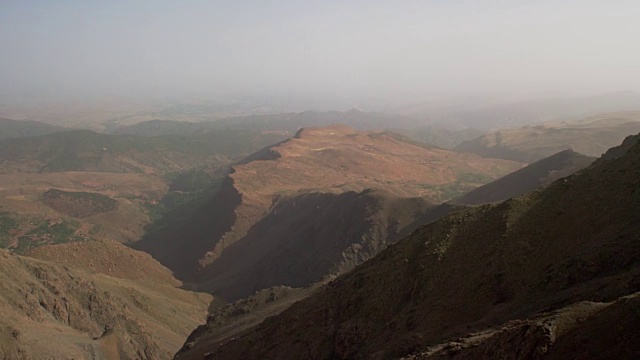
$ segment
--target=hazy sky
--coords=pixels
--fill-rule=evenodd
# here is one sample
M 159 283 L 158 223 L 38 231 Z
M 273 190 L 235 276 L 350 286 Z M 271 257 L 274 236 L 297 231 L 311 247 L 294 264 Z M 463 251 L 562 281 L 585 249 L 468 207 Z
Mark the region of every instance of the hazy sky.
M 422 1 L 265 1 L 62 1 L 0 0 L 0 91 L 2 95 L 54 93 L 75 95 L 82 94 L 149 92 L 176 96 L 199 92 L 224 93 L 326 93 L 350 96 L 392 96 L 412 98 L 504 94 L 577 94 L 640 89 L 640 1 L 562 1 L 460 1 L 456 0 Z

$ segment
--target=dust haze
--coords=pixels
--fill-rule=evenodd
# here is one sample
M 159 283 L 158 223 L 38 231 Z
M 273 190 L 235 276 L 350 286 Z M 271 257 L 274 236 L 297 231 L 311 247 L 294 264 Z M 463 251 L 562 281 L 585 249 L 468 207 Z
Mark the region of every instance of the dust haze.
M 43 1 L 19 2 L 1 1 L 0 6 L 0 94 L 4 103 L 23 101 L 99 97 L 120 97 L 140 101 L 157 98 L 241 99 L 270 107 L 286 101 L 306 103 L 303 107 L 323 109 L 358 107 L 373 110 L 437 99 L 521 99 L 588 95 L 618 91 L 638 91 L 640 52 L 635 35 L 639 32 L 640 4 L 634 1 L 368 1 L 278 2 L 246 1 L 63 2 Z

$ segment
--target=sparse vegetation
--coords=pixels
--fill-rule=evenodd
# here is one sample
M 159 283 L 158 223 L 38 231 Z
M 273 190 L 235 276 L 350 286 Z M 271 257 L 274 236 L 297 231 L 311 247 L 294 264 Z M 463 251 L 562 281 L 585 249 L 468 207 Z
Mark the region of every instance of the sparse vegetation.
M 18 242 L 15 251 L 19 253 L 23 253 L 31 248 L 45 245 L 56 244 L 61 244 L 71 242 L 88 240 L 88 238 L 75 234 L 80 225 L 77 221 L 61 219 L 47 219 L 49 220 L 31 221 L 32 228 L 17 238 Z
M 0 247 L 4 248 L 11 245 L 11 236 L 10 232 L 16 230 L 18 223 L 9 212 L 4 211 L 0 211 Z

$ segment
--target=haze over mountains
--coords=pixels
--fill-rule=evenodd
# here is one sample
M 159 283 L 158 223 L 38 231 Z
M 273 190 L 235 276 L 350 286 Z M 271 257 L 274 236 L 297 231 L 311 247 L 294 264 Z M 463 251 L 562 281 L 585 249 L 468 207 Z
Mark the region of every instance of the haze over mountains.
M 63 356 L 112 358 L 117 350 L 123 358 L 168 358 L 182 346 L 181 356 L 199 358 L 235 337 L 242 336 L 269 316 L 275 316 L 313 293 L 336 276 L 357 270 L 387 248 L 431 223 L 438 228 L 453 226 L 438 220 L 469 205 L 497 202 L 539 188 L 587 167 L 595 159 L 567 148 L 576 147 L 594 154 L 620 142 L 640 124 L 636 112 L 610 113 L 579 120 L 499 130 L 462 144 L 452 150 L 415 141 L 424 137 L 451 146 L 477 131 L 424 127 L 424 131 L 396 128 L 411 138 L 384 129 L 398 117 L 381 113 L 349 112 L 309 112 L 240 118 L 202 123 L 153 121 L 117 128 L 110 133 L 54 128 L 31 137 L 34 123 L 6 122 L 16 138 L 0 140 L 0 213 L 1 245 L 13 252 L 43 260 L 46 273 L 57 274 L 53 295 L 43 289 L 43 315 L 9 306 L 7 311 L 30 319 L 5 334 L 5 354 L 15 354 L 28 348 L 33 358 L 47 350 L 33 343 L 39 327 L 29 322 L 44 318 L 63 335 L 48 334 L 61 344 L 53 351 Z M 126 317 L 94 315 L 96 307 L 71 279 L 87 279 L 114 296 L 95 300 L 116 312 L 133 309 Z M 52 275 L 34 274 L 30 267 L 12 283 L 8 298 L 17 299 L 13 291 L 41 291 L 19 285 L 43 276 L 45 289 Z M 635 144 L 635 138 L 628 138 L 622 147 L 609 151 L 595 166 L 621 156 Z M 79 323 L 61 318 L 62 295 L 73 313 L 84 319 Z M 208 312 L 213 317 L 184 343 L 187 335 Z M 499 146 L 486 145 L 499 134 L 504 134 Z M 338 124 L 326 126 L 333 117 L 358 128 Z M 179 331 L 169 329 L 184 311 Z M 147 252 L 161 262 L 144 257 L 129 247 Z M 507 324 L 505 335 L 517 330 L 519 325 Z M 250 346 L 257 352 L 241 356 L 261 356 L 260 346 Z M 149 309 L 156 301 L 165 304 L 152 313 Z M 140 331 L 134 323 L 148 324 Z M 561 311 L 573 314 L 573 306 Z M 476 337 L 464 340 L 476 345 Z M 467 145 L 472 152 L 460 151 Z
M 633 35 L 640 32 L 640 1 L 489 1 L 159 1 L 100 2 L 0 1 L 0 296 L 0 360 L 331 359 L 640 359 L 640 315 L 640 50 Z
M 608 149 L 618 144 L 628 135 L 640 131 L 640 112 L 622 112 L 618 113 L 609 113 L 591 117 L 577 121 L 553 122 L 532 126 L 495 131 L 458 145 L 456 149 L 460 151 L 472 152 L 482 156 L 528 162 L 533 162 L 568 148 L 589 156 L 600 156 Z

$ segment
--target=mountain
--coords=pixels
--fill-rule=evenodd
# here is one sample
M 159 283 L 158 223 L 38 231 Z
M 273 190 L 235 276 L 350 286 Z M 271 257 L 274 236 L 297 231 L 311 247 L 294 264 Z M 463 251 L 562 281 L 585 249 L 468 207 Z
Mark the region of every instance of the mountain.
M 301 128 L 329 126 L 333 124 L 340 123 L 361 130 L 382 130 L 392 126 L 400 128 L 409 128 L 417 126 L 421 123 L 414 119 L 399 115 L 381 113 L 377 112 L 366 112 L 353 109 L 348 111 L 311 111 L 230 117 L 216 120 L 193 123 L 181 121 L 161 120 L 155 120 L 143 122 L 132 125 L 119 127 L 111 131 L 115 134 L 131 134 L 145 136 L 155 136 L 176 134 L 191 135 L 201 132 L 228 130 L 242 130 L 278 132 L 295 132 Z
M 16 255 L 0 249 L 0 274 L 2 278 L 0 297 L 0 354 L 7 359 L 53 359 L 70 358 L 93 359 L 169 359 L 180 347 L 189 331 L 203 320 L 211 299 L 210 295 L 193 293 L 175 288 L 181 284 L 172 277 L 170 272 L 146 254 L 134 251 L 115 242 L 87 242 L 79 244 L 52 246 L 32 254 L 48 261 Z
M 605 358 L 628 359 L 637 357 L 640 348 L 635 340 L 640 334 L 640 317 L 637 311 L 640 300 L 640 146 L 636 143 L 624 155 L 597 162 L 580 172 L 559 180 L 544 188 L 497 204 L 470 208 L 453 214 L 419 229 L 347 274 L 339 277 L 312 295 L 237 337 L 208 345 L 208 359 L 337 358 L 410 358 L 415 359 L 446 358 L 512 358 L 516 359 Z M 178 354 L 177 359 L 194 358 L 186 351 Z M 191 348 L 201 349 L 195 338 Z
M 470 152 L 486 157 L 514 160 L 530 163 L 552 155 L 568 148 L 588 156 L 599 156 L 609 148 L 617 145 L 627 136 L 640 131 L 640 112 L 625 112 L 604 114 L 577 121 L 541 124 L 541 125 L 495 131 L 459 145 L 455 149 L 459 151 Z
M 437 202 L 483 184 L 521 167 L 520 163 L 492 159 L 419 145 L 401 136 L 386 132 L 359 132 L 342 124 L 329 127 L 302 129 L 292 138 L 258 152 L 235 164 L 216 195 L 194 213 L 178 222 L 164 224 L 146 234 L 134 247 L 150 253 L 186 281 L 199 283 L 200 288 L 230 300 L 238 299 L 264 287 L 280 285 L 303 286 L 319 280 L 324 276 L 347 269 L 375 254 L 410 228 L 418 218 L 428 218 L 432 210 L 441 215 L 443 211 L 435 206 Z
M 582 118 L 604 113 L 627 111 L 640 111 L 640 93 L 629 91 L 623 91 L 582 97 L 560 98 L 552 98 L 511 102 L 502 102 L 491 99 L 466 99 L 450 102 L 430 102 L 397 109 L 393 112 L 407 116 L 417 118 L 427 119 L 432 126 L 472 128 L 485 131 L 551 122 Z
M 173 171 L 180 171 L 222 158 L 231 158 L 244 156 L 258 149 L 283 139 L 283 135 L 262 133 L 254 131 L 228 131 L 210 132 L 201 136 L 185 136 L 143 137 L 128 135 L 117 135 L 101 134 L 86 130 L 75 130 L 34 137 L 0 141 L 0 168 L 2 172 L 41 172 L 90 171 L 124 173 L 153 173 L 162 174 Z
M 42 122 L 26 120 L 13 120 L 4 118 L 0 118 L 0 140 L 3 139 L 20 138 L 29 137 L 70 130 L 70 129 L 54 125 L 42 123 Z
M 506 200 L 549 184 L 560 178 L 568 176 L 590 165 L 596 159 L 578 153 L 572 150 L 568 149 L 536 162 L 485 185 L 479 187 L 451 201 L 450 203 L 470 205 L 477 205 Z
M 406 129 L 394 128 L 390 129 L 390 131 L 406 136 L 412 140 L 447 149 L 452 149 L 464 142 L 475 139 L 485 134 L 485 132 L 480 130 L 470 128 L 458 129 L 451 129 L 443 127 L 433 126 L 425 126 L 421 127 L 411 128 Z

